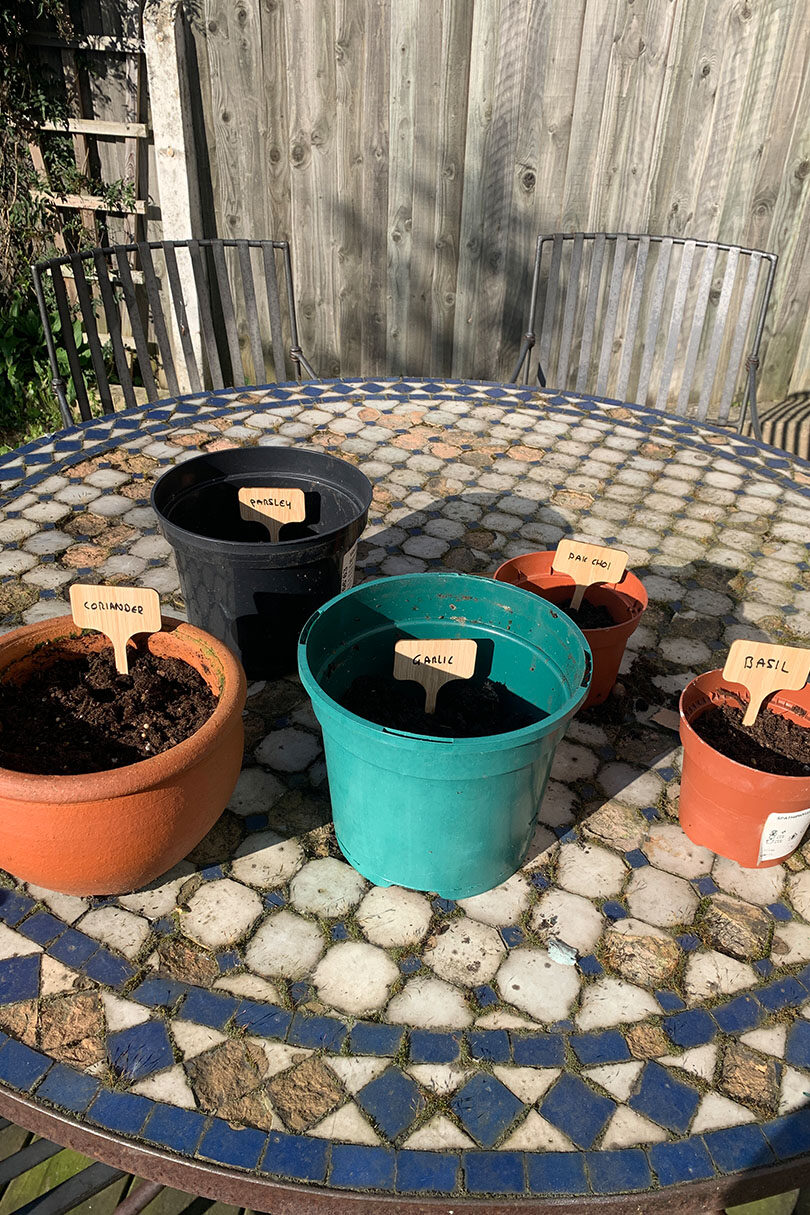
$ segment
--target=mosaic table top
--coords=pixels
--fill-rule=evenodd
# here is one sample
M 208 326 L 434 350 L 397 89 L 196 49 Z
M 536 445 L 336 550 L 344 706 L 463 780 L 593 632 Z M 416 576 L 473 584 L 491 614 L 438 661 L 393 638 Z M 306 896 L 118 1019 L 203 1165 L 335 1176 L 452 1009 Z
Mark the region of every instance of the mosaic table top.
M 357 558 L 358 578 L 442 568 L 487 574 L 508 556 L 555 546 L 563 534 L 623 546 L 652 603 L 633 637 L 612 699 L 575 719 L 558 751 L 527 865 L 501 888 L 458 902 L 397 888 L 374 888 L 344 861 L 334 840 L 318 726 L 296 678 L 249 686 L 244 770 L 227 812 L 189 858 L 149 889 L 115 898 L 75 899 L 3 878 L 0 893 L 0 1091 L 27 1095 L 33 1106 L 181 1161 L 208 1161 L 232 1177 L 349 1193 L 444 1200 L 436 1209 L 455 1210 L 467 1200 L 640 1194 L 651 1204 L 680 1183 L 716 1183 L 738 1173 L 795 1161 L 810 1151 L 810 844 L 779 867 L 747 871 L 688 842 L 678 824 L 678 734 L 657 720 L 693 674 L 716 666 L 737 637 L 810 639 L 810 466 L 743 438 L 616 403 L 487 384 L 386 380 L 285 385 L 180 399 L 61 432 L 0 459 L 0 605 L 4 628 L 65 612 L 70 582 L 89 579 L 154 587 L 176 615 L 183 607 L 174 564 L 147 501 L 154 476 L 168 464 L 227 446 L 313 444 L 360 464 L 375 484 L 373 507 Z

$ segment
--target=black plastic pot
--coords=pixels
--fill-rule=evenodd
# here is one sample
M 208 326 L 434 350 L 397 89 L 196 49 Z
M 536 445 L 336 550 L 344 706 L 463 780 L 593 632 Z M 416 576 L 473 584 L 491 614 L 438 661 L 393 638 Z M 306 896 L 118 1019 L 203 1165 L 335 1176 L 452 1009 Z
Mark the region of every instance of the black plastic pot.
M 309 616 L 331 597 L 353 585 L 356 544 L 366 524 L 373 489 L 367 477 L 353 465 L 324 453 L 281 447 L 233 449 L 202 455 L 171 468 L 155 484 L 151 498 L 161 531 L 174 550 L 189 619 L 226 643 L 239 657 L 250 678 L 265 678 L 295 671 L 297 637 Z M 281 529 L 278 543 L 272 543 L 264 526 L 241 519 L 237 490 L 248 486 L 299 488 L 305 493 L 306 517 L 302 523 L 289 523 Z

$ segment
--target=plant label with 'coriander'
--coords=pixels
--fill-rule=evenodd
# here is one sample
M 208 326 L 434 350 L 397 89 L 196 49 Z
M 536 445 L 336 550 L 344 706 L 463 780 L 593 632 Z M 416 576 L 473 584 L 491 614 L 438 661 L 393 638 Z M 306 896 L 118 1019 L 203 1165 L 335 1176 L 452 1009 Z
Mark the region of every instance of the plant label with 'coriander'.
M 616 583 L 620 581 L 625 571 L 628 557 L 626 552 L 614 548 L 568 539 L 564 539 L 559 542 L 552 564 L 552 572 L 557 573 L 564 573 L 572 577 L 576 585 L 570 607 L 577 611 L 581 605 L 585 591 L 591 585 L 598 583 Z
M 732 642 L 722 674 L 724 679 L 745 686 L 749 692 L 749 703 L 742 721 L 743 726 L 753 726 L 765 698 L 776 691 L 787 690 L 798 690 L 804 687 L 810 675 L 810 649 L 743 640 Z
M 255 521 L 264 525 L 269 532 L 271 542 L 278 543 L 280 528 L 289 522 L 301 522 L 305 519 L 306 513 L 304 492 L 297 488 L 265 487 L 242 487 L 238 492 L 241 518 L 248 521 Z
M 87 584 L 73 584 L 70 589 L 70 600 L 73 619 L 76 626 L 103 632 L 110 640 L 114 649 L 116 668 L 119 674 L 128 674 L 127 643 L 130 637 L 140 633 L 154 633 L 162 628 L 159 594 L 152 588 L 121 587 Z
M 395 646 L 393 676 L 399 680 L 413 680 L 425 687 L 426 697 L 425 712 L 431 714 L 435 712 L 437 692 L 446 683 L 456 679 L 469 679 L 474 673 L 478 643 L 471 639 L 427 639 L 423 640 L 401 640 Z

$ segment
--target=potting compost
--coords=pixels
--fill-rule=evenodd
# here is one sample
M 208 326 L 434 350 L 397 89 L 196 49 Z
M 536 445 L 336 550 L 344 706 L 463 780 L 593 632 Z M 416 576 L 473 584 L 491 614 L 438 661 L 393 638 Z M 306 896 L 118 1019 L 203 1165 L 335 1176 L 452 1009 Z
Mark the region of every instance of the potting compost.
M 594 604 L 585 599 L 577 610 L 570 607 L 570 602 L 557 605 L 582 631 L 612 627 L 616 622 L 606 606 Z
M 419 684 L 383 675 L 362 675 L 355 679 L 340 701 L 344 707 L 364 718 L 386 728 L 442 737 L 469 738 L 500 734 L 523 728 L 542 720 L 547 714 L 512 692 L 504 684 L 487 679 L 480 683 L 463 680 L 449 682 L 439 689 L 435 714 L 425 713 L 425 691 Z
M 762 710 L 751 727 L 742 726 L 743 710 L 730 705 L 710 707 L 693 719 L 691 725 L 696 734 L 713 748 L 735 761 L 762 772 L 786 776 L 810 776 L 810 743 L 807 729 L 776 713 Z
M 59 659 L 34 675 L 22 685 L 0 684 L 0 766 L 17 771 L 39 774 L 82 774 L 118 768 L 164 752 L 194 734 L 213 713 L 217 699 L 196 669 L 179 659 L 160 659 L 146 649 L 129 650 L 129 675 L 117 674 L 112 648 L 87 655 Z

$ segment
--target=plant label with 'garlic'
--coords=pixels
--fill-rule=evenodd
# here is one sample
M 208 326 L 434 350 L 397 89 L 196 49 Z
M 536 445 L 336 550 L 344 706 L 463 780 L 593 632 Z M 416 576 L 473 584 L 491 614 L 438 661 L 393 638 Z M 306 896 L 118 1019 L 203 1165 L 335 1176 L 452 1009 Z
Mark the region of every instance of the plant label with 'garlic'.
M 238 492 L 241 518 L 248 521 L 255 521 L 264 525 L 269 532 L 271 542 L 278 543 L 280 528 L 289 522 L 302 522 L 306 515 L 305 499 L 304 492 L 297 488 L 265 487 L 242 487 Z
M 393 676 L 399 680 L 413 680 L 425 687 L 426 697 L 425 712 L 431 714 L 435 712 L 437 692 L 446 683 L 456 679 L 469 679 L 474 673 L 478 643 L 471 639 L 401 640 L 395 646 Z
M 776 691 L 787 690 L 799 690 L 804 687 L 810 675 L 810 649 L 749 641 L 743 639 L 732 642 L 723 671 L 723 678 L 731 682 L 742 684 L 749 692 L 749 703 L 741 723 L 745 726 L 753 725 L 765 698 Z
M 162 626 L 159 594 L 152 588 L 122 587 L 89 584 L 73 584 L 70 589 L 70 599 L 73 621 L 79 627 L 103 632 L 113 644 L 116 668 L 119 674 L 128 674 L 127 643 L 134 634 L 158 632 Z
M 574 610 L 578 610 L 581 605 L 585 591 L 590 586 L 596 583 L 618 583 L 624 575 L 628 558 L 627 553 L 619 549 L 568 539 L 564 539 L 559 542 L 552 564 L 552 572 L 563 573 L 572 577 L 576 585 L 570 606 Z

